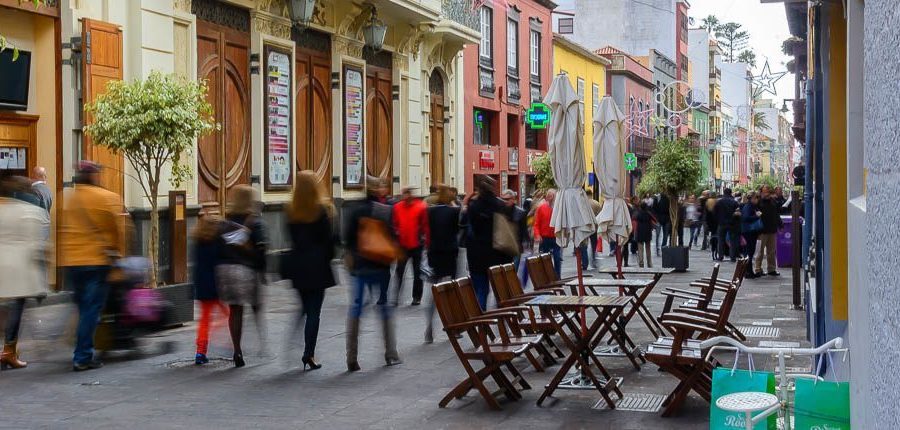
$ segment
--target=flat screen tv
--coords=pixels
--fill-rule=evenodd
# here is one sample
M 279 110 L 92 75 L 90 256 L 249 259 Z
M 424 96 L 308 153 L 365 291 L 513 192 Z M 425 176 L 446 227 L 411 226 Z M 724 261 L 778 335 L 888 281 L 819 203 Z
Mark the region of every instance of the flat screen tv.
M 17 60 L 13 61 L 13 50 L 9 48 L 0 53 L 0 109 L 9 110 L 26 110 L 28 105 L 28 98 L 30 74 L 31 56 L 31 52 L 20 50 Z

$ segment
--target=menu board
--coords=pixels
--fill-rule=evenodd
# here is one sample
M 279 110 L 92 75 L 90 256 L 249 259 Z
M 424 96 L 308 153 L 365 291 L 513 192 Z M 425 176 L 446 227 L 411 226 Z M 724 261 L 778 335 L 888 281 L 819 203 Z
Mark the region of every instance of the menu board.
M 26 148 L 20 147 L 0 147 L 0 170 L 26 170 L 26 163 L 27 159 L 26 152 Z
M 363 128 L 364 108 L 363 75 L 361 69 L 355 67 L 345 66 L 344 71 L 344 158 L 344 180 L 345 188 L 358 188 L 363 186 L 364 174 L 364 149 Z
M 265 83 L 266 125 L 266 189 L 285 189 L 290 186 L 292 177 L 291 136 L 291 115 L 292 111 L 291 82 L 291 58 L 289 52 L 266 46 Z

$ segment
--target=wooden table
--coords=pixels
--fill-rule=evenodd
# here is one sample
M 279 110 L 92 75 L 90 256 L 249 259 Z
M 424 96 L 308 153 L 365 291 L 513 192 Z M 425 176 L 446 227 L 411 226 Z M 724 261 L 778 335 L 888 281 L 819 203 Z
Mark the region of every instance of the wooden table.
M 611 275 L 613 279 L 625 280 L 625 275 L 652 275 L 652 281 L 638 292 L 641 287 L 623 287 L 626 291 L 630 290 L 628 294 L 635 298 L 636 303 L 624 316 L 626 325 L 636 312 L 641 318 L 654 337 L 661 337 L 667 335 L 667 331 L 662 326 L 645 305 L 645 301 L 655 287 L 664 275 L 670 274 L 674 272 L 675 268 L 655 268 L 623 267 L 619 277 L 619 269 L 615 267 L 606 267 L 598 269 L 598 273 L 605 273 Z
M 614 392 L 621 400 L 623 396 L 616 382 L 607 371 L 593 351 L 596 341 L 603 338 L 607 332 L 614 331 L 613 324 L 633 299 L 626 296 L 566 296 L 546 295 L 536 297 L 524 304 L 550 312 L 554 312 L 562 316 L 563 322 L 551 317 L 554 326 L 570 352 L 565 360 L 536 403 L 540 406 L 545 399 L 555 391 L 572 366 L 578 363 L 584 376 L 590 380 L 612 410 L 616 406 L 609 394 Z M 598 317 L 587 328 L 585 334 L 579 329 L 565 331 L 566 319 L 572 318 L 585 308 L 591 308 L 597 311 Z M 595 365 L 605 379 L 601 382 L 591 369 L 591 362 Z
M 629 359 L 636 370 L 640 370 L 641 364 L 646 362 L 642 352 L 636 345 L 625 330 L 627 325 L 636 312 L 640 315 L 653 334 L 657 336 L 652 323 L 647 322 L 648 319 L 654 323 L 658 324 L 657 320 L 651 315 L 643 303 L 647 296 L 638 292 L 649 290 L 654 285 L 654 281 L 650 279 L 614 279 L 588 278 L 583 280 L 583 284 L 588 294 L 595 295 L 600 295 L 599 288 L 615 288 L 632 298 L 629 308 L 625 311 L 623 316 L 615 321 L 616 330 L 611 331 L 612 338 L 609 340 L 609 344 L 618 343 L 621 354 L 615 353 L 609 355 L 623 355 Z M 573 280 L 564 284 L 571 288 L 573 297 L 578 294 L 577 290 L 579 284 L 577 280 Z M 598 338 L 597 344 L 601 343 Z

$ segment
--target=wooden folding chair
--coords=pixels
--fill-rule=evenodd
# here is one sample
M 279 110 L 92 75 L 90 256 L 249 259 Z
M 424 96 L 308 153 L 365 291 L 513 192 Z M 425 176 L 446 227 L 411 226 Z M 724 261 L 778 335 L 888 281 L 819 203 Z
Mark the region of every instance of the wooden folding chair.
M 567 283 L 577 278 L 575 277 L 569 277 L 561 278 L 557 277 L 556 273 L 553 267 L 552 254 L 545 253 L 526 258 L 526 263 L 529 276 L 536 291 L 551 288 L 563 287 Z M 583 277 L 591 277 L 591 274 L 583 274 Z
M 718 264 L 713 275 L 690 284 L 691 287 L 699 287 L 701 291 L 695 291 L 668 287 L 662 293 L 666 298 L 663 313 L 673 312 L 673 302 L 677 299 L 685 300 L 677 309 L 681 310 L 694 309 L 716 315 L 720 313 L 725 298 L 715 299 L 715 293 L 723 293 L 727 295 L 733 288 L 735 297 L 739 290 L 746 272 L 750 266 L 750 258 L 744 257 L 737 262 L 731 281 L 724 281 L 717 278 Z M 746 340 L 745 336 L 739 329 L 729 322 L 726 322 L 726 332 L 722 335 L 728 335 L 740 341 Z
M 450 281 L 437 284 L 432 287 L 435 306 L 453 349 L 468 376 L 453 388 L 439 403 L 439 407 L 444 408 L 453 398 L 460 399 L 473 389 L 478 391 L 491 409 L 499 410 L 501 408 L 496 396 L 502 394 L 512 401 L 523 398 L 514 386 L 518 384 L 524 389 L 531 389 L 512 361 L 531 348 L 531 344 L 513 344 L 509 342 L 504 321 L 499 318 L 470 319 L 460 296 L 457 283 Z M 488 376 L 492 378 L 498 386 L 498 390 L 490 392 L 484 383 Z M 463 338 L 468 338 L 472 346 L 463 345 Z M 503 372 L 504 367 L 512 374 L 512 380 Z M 480 363 L 484 366 L 477 370 L 472 363 Z

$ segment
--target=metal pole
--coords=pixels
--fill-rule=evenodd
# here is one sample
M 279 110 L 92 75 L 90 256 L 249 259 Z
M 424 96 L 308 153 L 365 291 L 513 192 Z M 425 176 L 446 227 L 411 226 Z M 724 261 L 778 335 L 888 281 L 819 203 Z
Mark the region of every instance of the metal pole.
M 800 224 L 800 213 L 801 209 L 800 198 L 800 194 L 795 188 L 791 193 L 791 208 L 792 226 L 791 230 L 792 250 L 792 263 L 793 309 L 797 310 L 802 309 L 801 286 L 802 233 L 802 227 Z

